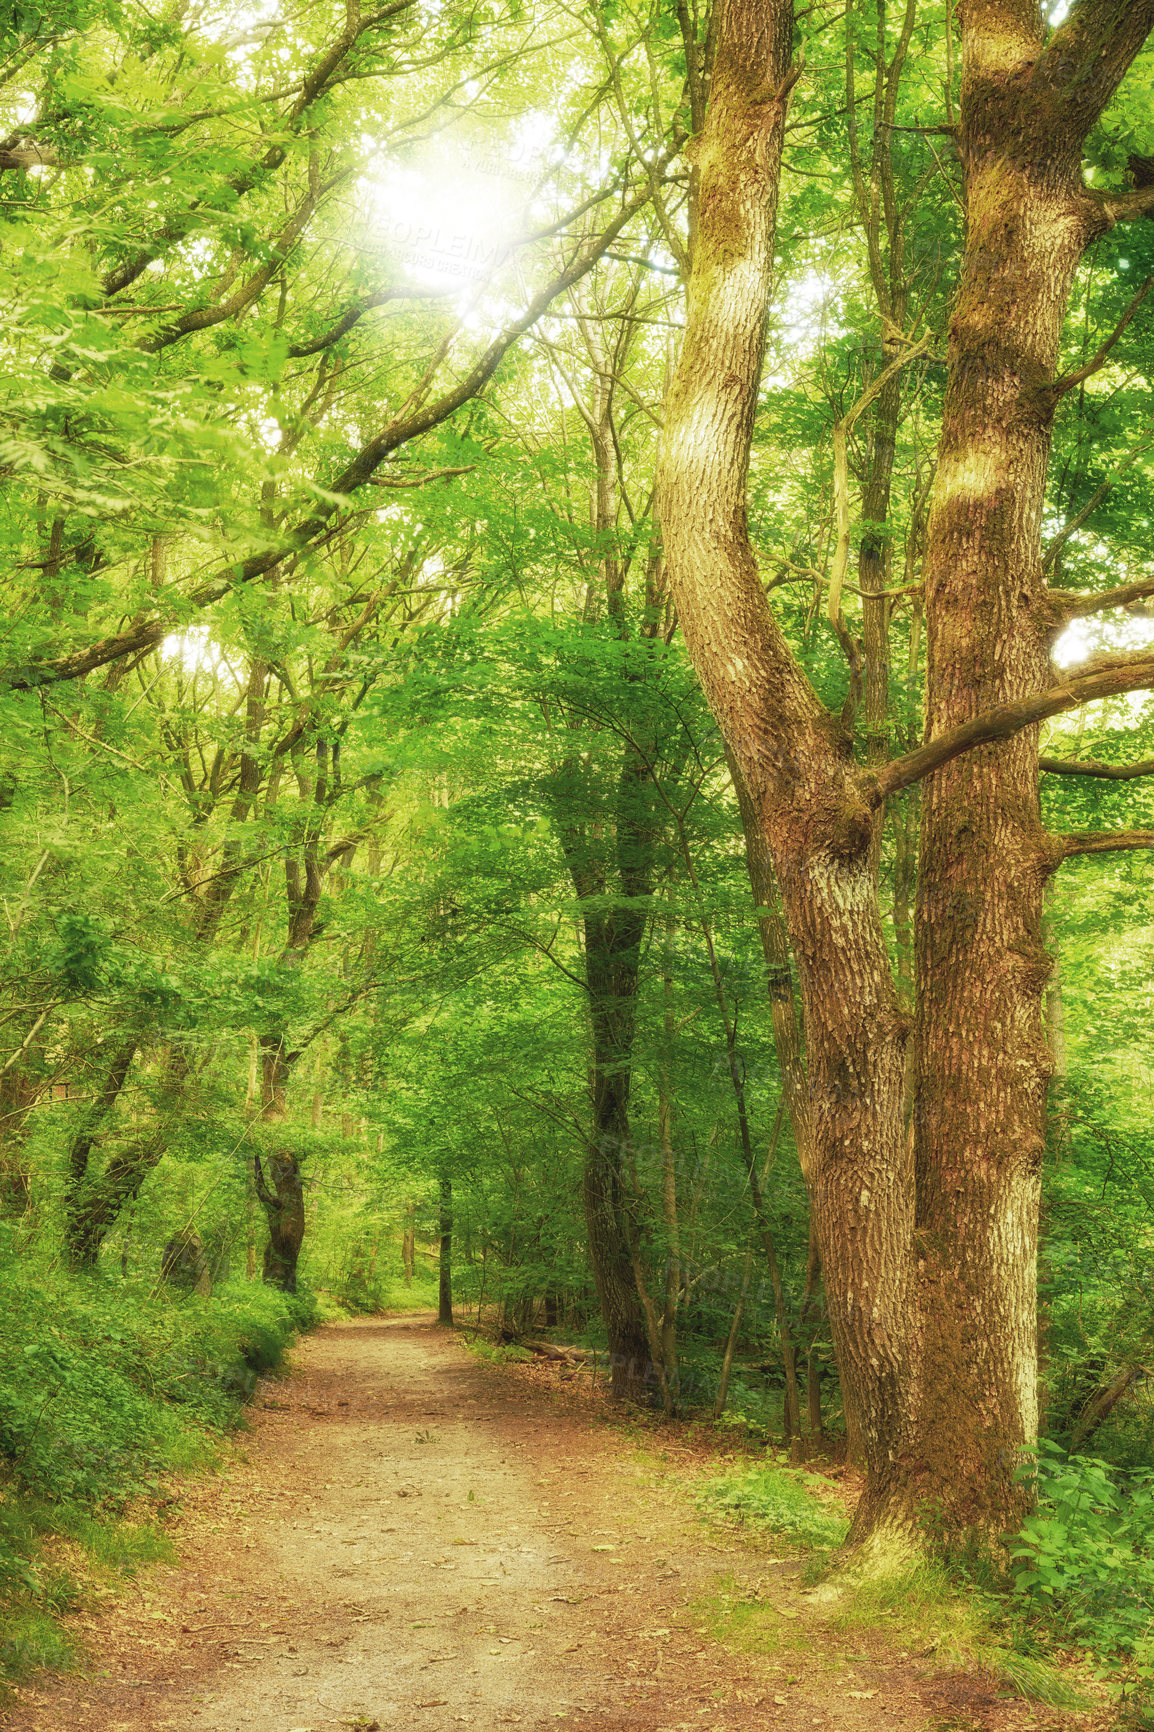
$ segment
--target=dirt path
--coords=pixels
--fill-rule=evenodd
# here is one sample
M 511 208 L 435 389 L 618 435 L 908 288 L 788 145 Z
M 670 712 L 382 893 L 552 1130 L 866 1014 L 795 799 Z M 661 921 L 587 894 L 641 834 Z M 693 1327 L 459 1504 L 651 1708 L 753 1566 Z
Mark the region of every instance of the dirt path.
M 578 1727 L 613 1732 L 863 1732 L 864 1728 L 1045 1725 L 1048 1718 L 998 1703 L 988 1685 L 941 1684 L 878 1650 L 806 1652 L 792 1566 L 745 1548 L 718 1543 L 635 1447 L 563 1384 L 544 1390 L 512 1368 L 480 1364 L 430 1322 L 411 1318 L 330 1325 L 297 1349 L 293 1377 L 263 1386 L 243 1461 L 225 1477 L 190 1487 L 177 1535 L 183 1562 L 150 1572 L 137 1595 L 106 1616 L 82 1620 L 92 1662 L 86 1671 L 23 1693 L 4 1723 L 17 1732 L 312 1732 L 343 1725 L 397 1732 L 449 1732 L 459 1726 Z M 782 1610 L 784 1646 L 766 1656 L 735 1653 L 705 1638 L 696 1604 L 725 1586 L 738 1595 L 756 1587 Z

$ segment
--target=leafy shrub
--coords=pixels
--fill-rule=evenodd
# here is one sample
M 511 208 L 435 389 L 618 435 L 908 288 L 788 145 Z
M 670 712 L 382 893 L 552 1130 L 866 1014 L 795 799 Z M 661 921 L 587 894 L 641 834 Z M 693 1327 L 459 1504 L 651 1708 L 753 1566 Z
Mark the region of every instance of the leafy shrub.
M 1036 1457 L 1020 1470 L 1023 1476 L 1037 1479 L 1038 1505 L 1010 1546 L 1015 1565 L 1013 1594 L 1029 1613 L 1041 1619 L 1059 1642 L 1087 1649 L 1102 1658 L 1122 1657 L 1137 1664 L 1141 1672 L 1154 1678 L 1154 1471 L 1123 1473 L 1094 1458 L 1068 1455 L 1058 1445 L 1043 1439 Z
M 158 1470 L 188 1465 L 207 1452 L 203 1428 L 224 1429 L 235 1420 L 239 1403 L 252 1394 L 257 1376 L 276 1368 L 293 1333 L 311 1323 L 311 1303 L 253 1284 L 212 1298 L 151 1296 L 143 1290 L 64 1278 L 27 1280 L 10 1267 L 0 1269 L 0 1304 L 7 1323 L 0 1349 L 0 1457 L 16 1484 L 42 1498 L 111 1507 L 154 1487 Z
M 807 1549 L 830 1549 L 842 1543 L 848 1527 L 848 1517 L 817 1495 L 814 1486 L 825 1484 L 816 1476 L 797 1470 L 768 1466 L 747 1472 L 711 1479 L 697 1492 L 697 1501 L 704 1510 L 767 1528 L 797 1546 Z
M 64 1571 L 42 1562 L 42 1541 L 51 1534 L 69 1537 L 98 1566 L 122 1571 L 168 1552 L 164 1537 L 146 1523 L 125 1521 L 122 1513 L 128 1501 L 158 1490 L 160 1473 L 211 1461 L 217 1436 L 236 1422 L 258 1376 L 278 1367 L 293 1335 L 316 1321 L 316 1304 L 309 1296 L 290 1297 L 256 1284 L 227 1289 L 211 1298 L 152 1293 L 147 1287 L 57 1275 L 34 1276 L 0 1260 L 0 1311 L 6 1323 L 0 1346 L 0 1678 L 61 1661 L 67 1652 L 52 1616 L 76 1601 L 77 1587 Z

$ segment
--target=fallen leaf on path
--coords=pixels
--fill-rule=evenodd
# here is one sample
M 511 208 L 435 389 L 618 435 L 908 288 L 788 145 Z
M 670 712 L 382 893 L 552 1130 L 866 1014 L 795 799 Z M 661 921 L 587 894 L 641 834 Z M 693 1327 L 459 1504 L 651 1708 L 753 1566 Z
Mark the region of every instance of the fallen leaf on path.
M 863 1700 L 871 1700 L 875 1698 L 877 1694 L 877 1690 L 869 1690 L 865 1691 L 855 1690 L 846 1691 L 846 1694 L 849 1698 Z

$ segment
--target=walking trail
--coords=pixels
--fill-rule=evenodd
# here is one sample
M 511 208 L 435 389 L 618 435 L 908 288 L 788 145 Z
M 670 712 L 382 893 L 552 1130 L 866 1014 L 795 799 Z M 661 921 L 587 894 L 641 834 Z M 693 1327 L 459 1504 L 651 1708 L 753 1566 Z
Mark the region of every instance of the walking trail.
M 328 1325 L 296 1349 L 292 1376 L 262 1384 L 241 1459 L 226 1475 L 190 1484 L 174 1532 L 182 1561 L 151 1570 L 115 1607 L 77 1619 L 88 1658 L 82 1669 L 21 1691 L 0 1722 L 15 1732 L 313 1732 L 341 1726 L 392 1732 L 456 1732 L 457 1727 L 579 1728 L 591 1732 L 861 1732 L 902 1727 L 1004 1732 L 1075 1724 L 1071 1716 L 1001 1699 L 988 1679 L 941 1675 L 870 1636 L 834 1637 L 798 1585 L 797 1566 L 704 1525 L 685 1496 L 685 1463 L 663 1464 L 661 1433 L 642 1450 L 557 1371 L 480 1363 L 431 1321 L 409 1317 Z M 758 1653 L 712 1640 L 703 1603 L 722 1592 L 760 1599 Z

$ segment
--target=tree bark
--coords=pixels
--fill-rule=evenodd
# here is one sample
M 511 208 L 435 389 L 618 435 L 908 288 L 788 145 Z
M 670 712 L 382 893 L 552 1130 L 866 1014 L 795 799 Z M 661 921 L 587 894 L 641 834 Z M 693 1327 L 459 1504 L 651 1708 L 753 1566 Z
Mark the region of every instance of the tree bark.
M 813 1142 L 808 1180 L 819 1231 L 831 1322 L 843 1382 L 860 1422 L 870 1486 L 881 1489 L 894 1474 L 894 1445 L 904 1422 L 903 1376 L 910 1357 L 909 1248 L 912 1213 L 901 1112 L 906 1021 L 899 1012 L 879 917 L 871 860 L 872 814 L 854 779 L 844 740 L 794 659 L 765 599 L 748 536 L 745 495 L 752 426 L 762 362 L 785 107 L 791 76 L 792 6 L 782 0 L 731 0 L 722 13 L 706 127 L 691 147 L 697 219 L 685 341 L 667 406 L 659 495 L 670 580 L 689 651 L 749 795 L 754 819 L 773 859 L 800 973 L 808 1066 L 807 1115 Z
M 113 1050 L 99 1094 L 89 1107 L 69 1146 L 65 1192 L 65 1250 L 70 1265 L 75 1269 L 95 1268 L 107 1226 L 100 1205 L 100 1187 L 89 1170 L 91 1156 L 119 1099 L 138 1048 L 138 1038 L 132 1034 L 120 1041 Z
M 299 1258 L 306 1227 L 303 1183 L 298 1156 L 285 1142 L 277 1147 L 277 1130 L 287 1123 L 287 1085 L 296 1054 L 286 1053 L 283 1037 L 269 1036 L 261 1038 L 262 1082 L 262 1103 L 260 1119 L 262 1127 L 272 1127 L 268 1157 L 269 1187 L 260 1151 L 254 1153 L 253 1172 L 257 1197 L 265 1212 L 269 1235 L 263 1258 L 263 1281 L 288 1293 L 297 1292 Z
M 584 958 L 592 1047 L 590 1073 L 591 1120 L 583 1171 L 583 1196 L 589 1255 L 607 1337 L 613 1398 L 649 1401 L 653 1388 L 649 1334 L 634 1269 L 635 1229 L 628 1174 L 630 1143 L 629 1102 L 642 944 L 649 920 L 653 842 L 648 793 L 649 769 L 633 746 L 625 748 L 619 773 L 614 828 L 616 895 L 613 907 L 590 909 L 583 914 Z M 597 844 L 571 823 L 562 832 L 564 851 L 578 897 L 605 900 L 608 875 Z
M 415 1204 L 411 1199 L 406 1205 L 402 1241 L 402 1263 L 403 1279 L 406 1289 L 411 1288 L 413 1276 L 415 1252 Z
M 1051 1068 L 1042 1008 L 1050 964 L 1042 940 L 1043 893 L 1054 858 L 1039 815 L 1037 727 L 1028 725 L 1007 739 L 956 757 L 927 779 L 923 790 L 920 876 L 915 920 L 919 990 L 916 1059 L 917 1236 L 922 1336 L 917 1421 L 902 1494 L 934 1497 L 950 1534 L 994 1536 L 1017 1527 L 1026 1494 L 1009 1467 L 1037 1431 L 1037 1231 L 1047 1089 Z M 963 725 L 980 712 L 1042 691 L 1050 682 L 1050 615 L 1041 554 L 1041 526 L 1061 333 L 1073 279 L 1085 248 L 1105 224 L 1082 179 L 1082 141 L 1154 21 L 1154 3 L 1080 8 L 1047 45 L 1041 10 L 1016 0 L 970 1 L 964 12 L 959 152 L 965 184 L 966 244 L 950 329 L 947 392 L 925 559 L 928 742 Z
M 634 1231 L 626 1169 L 630 1141 L 629 1102 L 640 949 L 646 916 L 622 910 L 585 917 L 586 967 L 593 1038 L 591 1089 L 592 1125 L 583 1171 L 583 1195 L 589 1252 L 609 1350 L 612 1394 L 615 1399 L 647 1400 L 652 1390 L 647 1378 L 650 1356 L 648 1333 L 634 1274 L 631 1245 Z

